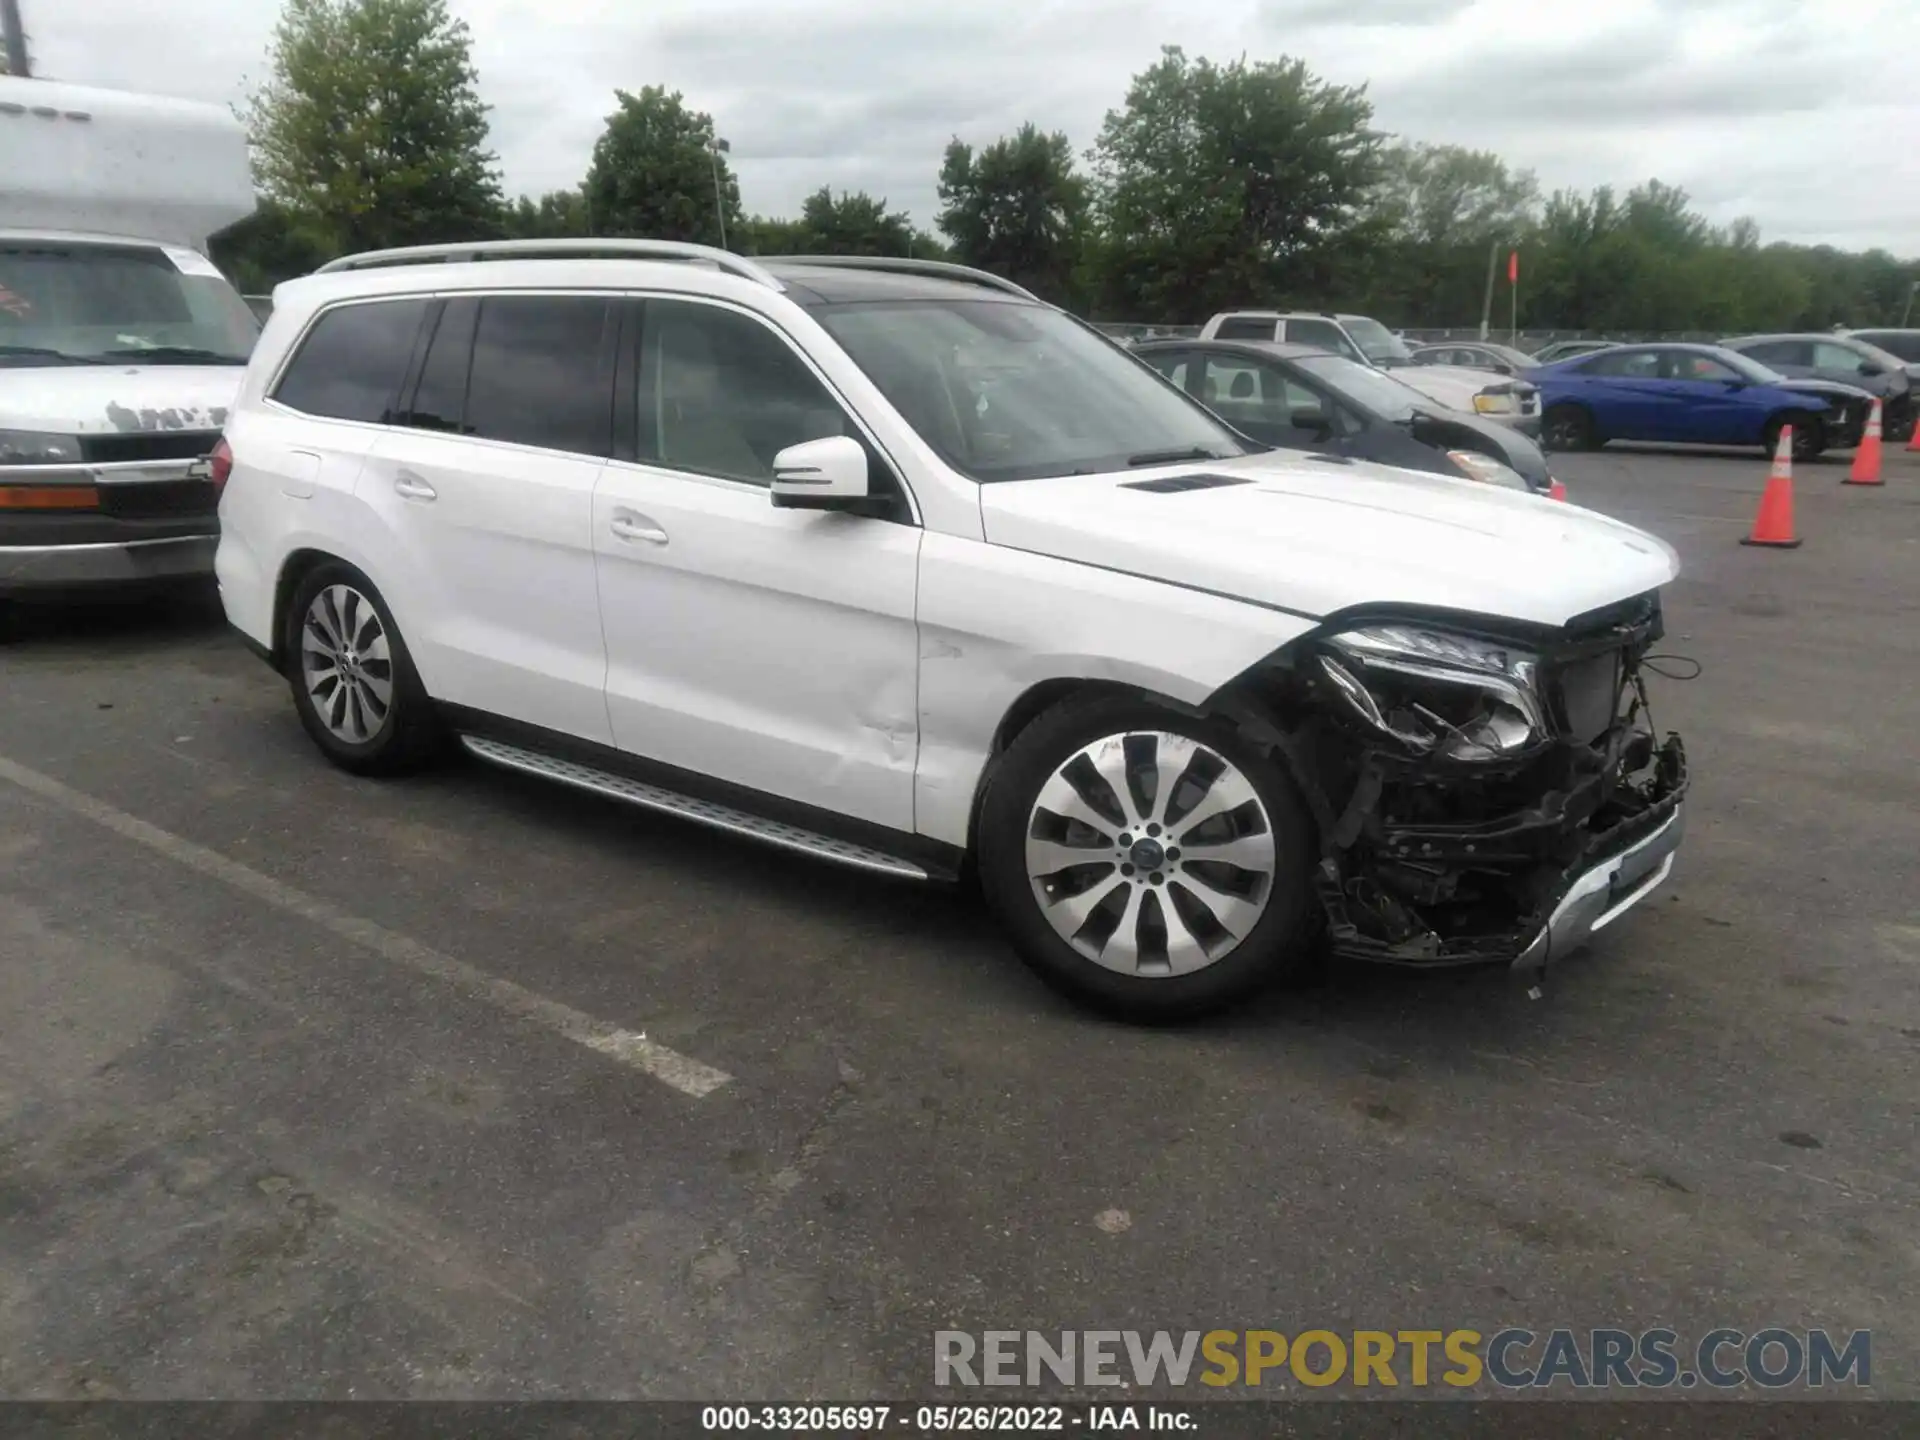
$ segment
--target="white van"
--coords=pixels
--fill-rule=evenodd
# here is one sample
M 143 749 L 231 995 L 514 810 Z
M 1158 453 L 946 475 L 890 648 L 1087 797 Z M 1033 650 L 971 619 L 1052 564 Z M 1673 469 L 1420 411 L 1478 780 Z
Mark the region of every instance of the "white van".
M 226 109 L 176 100 L 0 75 L 0 598 L 211 575 L 217 535 L 217 487 L 201 462 L 216 445 L 260 327 L 253 313 L 204 253 L 208 236 L 252 213 L 254 202 L 244 130 Z

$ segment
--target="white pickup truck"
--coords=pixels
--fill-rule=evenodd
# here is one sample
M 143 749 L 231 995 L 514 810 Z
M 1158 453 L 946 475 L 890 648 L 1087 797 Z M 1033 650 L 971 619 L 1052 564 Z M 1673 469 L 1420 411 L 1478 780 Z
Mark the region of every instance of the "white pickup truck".
M 192 472 L 218 439 L 260 327 L 250 309 L 205 254 L 208 236 L 252 213 L 254 202 L 244 130 L 219 106 L 0 75 L 0 604 L 13 597 L 211 575 L 218 530 L 216 487 Z

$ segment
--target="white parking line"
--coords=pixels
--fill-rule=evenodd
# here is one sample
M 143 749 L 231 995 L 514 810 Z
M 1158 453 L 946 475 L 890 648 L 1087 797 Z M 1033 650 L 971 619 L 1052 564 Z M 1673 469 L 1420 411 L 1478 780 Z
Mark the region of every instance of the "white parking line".
M 515 1018 L 537 1023 L 588 1049 L 643 1072 L 691 1096 L 702 1097 L 729 1082 L 732 1076 L 631 1031 L 614 1026 L 487 973 L 133 816 L 0 755 L 0 778 L 193 870 L 312 923 L 391 962 L 439 980 Z

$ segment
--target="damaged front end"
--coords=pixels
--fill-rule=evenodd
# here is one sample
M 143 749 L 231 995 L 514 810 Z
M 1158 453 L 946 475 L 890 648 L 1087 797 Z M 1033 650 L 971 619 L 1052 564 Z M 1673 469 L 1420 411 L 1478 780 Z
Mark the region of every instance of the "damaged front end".
M 1662 630 L 1657 595 L 1646 595 L 1575 620 L 1559 630 L 1390 614 L 1349 616 L 1298 643 L 1248 678 L 1246 697 L 1278 729 L 1272 732 L 1319 817 L 1323 845 L 1315 879 L 1335 955 L 1422 968 L 1493 963 L 1536 968 L 1576 947 L 1666 878 L 1680 839 L 1688 769 L 1679 736 L 1656 737 L 1643 680 L 1643 660 Z

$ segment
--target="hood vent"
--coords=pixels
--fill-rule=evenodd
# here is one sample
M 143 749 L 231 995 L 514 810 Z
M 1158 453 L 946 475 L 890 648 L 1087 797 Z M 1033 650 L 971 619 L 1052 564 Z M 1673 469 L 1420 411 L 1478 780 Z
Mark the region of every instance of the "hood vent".
M 1247 484 L 1252 483 L 1250 479 L 1243 477 L 1201 473 L 1172 476 L 1143 481 L 1125 483 L 1122 487 L 1155 493 L 1175 493 Z

